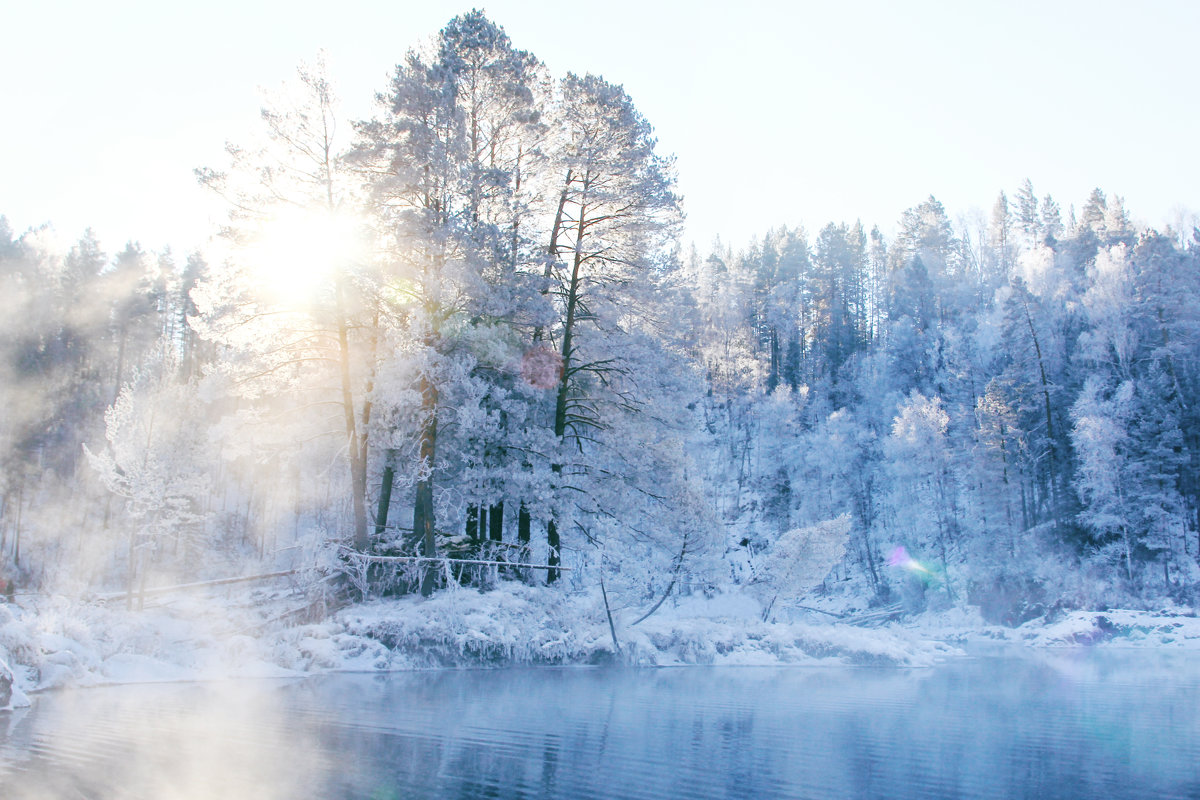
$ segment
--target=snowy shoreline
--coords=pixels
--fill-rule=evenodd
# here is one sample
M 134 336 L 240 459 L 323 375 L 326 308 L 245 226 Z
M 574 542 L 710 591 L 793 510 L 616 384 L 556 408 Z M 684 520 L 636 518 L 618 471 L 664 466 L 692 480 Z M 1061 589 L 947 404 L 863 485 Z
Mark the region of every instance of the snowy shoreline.
M 616 623 L 618 654 L 598 597 L 513 584 L 485 593 L 469 590 L 448 591 L 427 599 L 412 597 L 373 601 L 347 607 L 318 622 L 247 634 L 277 610 L 268 603 L 240 607 L 194 598 L 136 612 L 50 597 L 0 608 L 0 710 L 30 705 L 29 695 L 54 689 L 139 683 L 252 678 L 284 678 L 336 672 L 384 673 L 410 670 L 619 664 L 636 667 L 707 666 L 880 666 L 928 668 L 986 645 L 1038 649 L 1106 647 L 1120 648 L 1200 649 L 1200 620 L 1189 610 L 1142 611 L 1120 610 L 1063 612 L 1053 620 L 1037 619 L 1015 628 L 986 625 L 973 608 L 929 612 L 871 629 L 835 622 L 761 622 L 754 601 L 741 595 L 679 602 L 635 626 Z

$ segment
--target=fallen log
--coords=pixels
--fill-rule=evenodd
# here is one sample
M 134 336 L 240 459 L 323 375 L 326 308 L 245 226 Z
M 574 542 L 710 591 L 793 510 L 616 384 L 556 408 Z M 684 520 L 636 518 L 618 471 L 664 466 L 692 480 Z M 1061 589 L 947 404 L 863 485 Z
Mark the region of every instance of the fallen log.
M 841 621 L 848 624 L 857 625 L 861 625 L 884 621 L 891 618 L 898 616 L 904 613 L 904 609 L 902 604 L 894 604 L 894 605 L 873 611 L 851 616 L 843 617 Z
M 140 596 L 208 588 L 246 582 L 261 581 L 298 574 L 298 570 L 287 570 L 262 574 L 219 579 L 167 586 L 146 588 L 138 590 L 135 594 Z M 130 595 L 126 589 L 118 592 L 99 593 L 90 597 L 99 602 L 108 602 L 115 599 L 125 599 Z

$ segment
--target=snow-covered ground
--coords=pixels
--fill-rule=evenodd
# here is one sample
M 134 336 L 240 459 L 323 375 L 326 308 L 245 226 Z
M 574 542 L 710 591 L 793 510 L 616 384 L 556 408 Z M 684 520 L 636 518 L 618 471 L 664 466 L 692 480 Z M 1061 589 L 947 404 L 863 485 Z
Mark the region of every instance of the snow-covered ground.
M 268 639 L 251 635 L 244 627 L 254 621 L 249 614 L 233 605 L 207 605 L 201 597 L 139 611 L 126 611 L 124 606 L 75 601 L 53 596 L 23 599 L 16 605 L 0 603 L 0 691 L 6 670 L 14 679 L 12 695 L 0 708 L 27 705 L 29 692 L 73 686 L 208 679 L 212 678 L 285 676 L 295 674 L 272 659 Z
M 564 596 L 556 591 L 508 583 L 486 595 L 472 590 L 447 591 L 425 601 L 410 599 L 376 602 L 343 611 L 331 622 L 314 628 L 330 630 L 330 636 L 363 637 L 387 646 L 385 668 L 521 663 L 548 664 L 619 662 L 644 666 L 699 664 L 716 665 L 816 664 L 821 663 L 926 666 L 958 650 L 900 628 L 871 630 L 840 624 L 762 623 L 757 602 L 740 595 L 690 601 L 663 608 L 640 624 L 632 625 L 639 615 L 617 613 L 614 621 L 619 657 L 600 597 L 591 595 Z
M 1200 649 L 1200 620 L 1191 609 L 1170 608 L 1157 611 L 1114 609 L 1099 611 L 1072 611 L 1033 620 L 1015 628 L 984 625 L 972 609 L 956 610 L 921 616 L 910 623 L 910 627 L 950 643 L 1006 642 L 1041 648 L 1085 647 L 1102 645 L 1111 648 L 1145 648 Z
M 804 621 L 762 623 L 759 602 L 743 594 L 685 598 L 666 605 L 639 625 L 634 610 L 617 610 L 614 618 L 618 655 L 600 596 L 506 583 L 487 593 L 463 589 L 441 592 L 430 598 L 408 597 L 355 604 L 309 624 L 285 624 L 277 619 L 297 601 L 282 591 L 178 597 L 141 611 L 126 611 L 122 603 L 77 602 L 60 597 L 24 598 L 16 605 L 0 604 L 0 708 L 27 705 L 29 693 L 68 686 L 241 677 L 282 677 L 329 671 L 374 671 L 525 664 L 628 664 L 637 666 L 716 665 L 889 665 L 923 668 L 962 654 L 963 648 L 988 641 L 1041 648 L 1082 646 L 1200 648 L 1200 621 L 1190 610 L 1071 612 L 1009 628 L 986 625 L 972 608 L 949 609 L 875 627 L 857 627 L 817 614 Z

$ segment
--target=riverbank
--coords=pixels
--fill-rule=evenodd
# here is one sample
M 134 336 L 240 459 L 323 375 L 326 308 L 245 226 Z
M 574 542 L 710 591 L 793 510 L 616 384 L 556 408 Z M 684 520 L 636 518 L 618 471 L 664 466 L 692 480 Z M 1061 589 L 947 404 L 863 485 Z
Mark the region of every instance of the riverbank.
M 972 607 L 916 615 L 876 627 L 857 627 L 817 613 L 802 621 L 762 622 L 759 603 L 744 594 L 686 598 L 668 604 L 640 623 L 632 609 L 616 609 L 611 628 L 600 596 L 506 582 L 487 594 L 466 588 L 442 592 L 430 598 L 408 597 L 356 604 L 309 624 L 281 624 L 280 617 L 294 601 L 266 592 L 180 598 L 140 611 L 57 597 L 27 598 L 18 605 L 0 604 L 0 709 L 27 704 L 29 693 L 70 686 L 251 677 L 282 677 L 334 671 L 385 671 L 525 665 L 600 665 L 617 663 L 638 666 L 727 665 L 859 665 L 927 667 L 962 654 L 965 647 L 984 642 L 1043 648 L 1095 646 L 1200 649 L 1200 620 L 1189 609 L 1072 611 L 1034 620 L 1014 629 L 986 625 Z

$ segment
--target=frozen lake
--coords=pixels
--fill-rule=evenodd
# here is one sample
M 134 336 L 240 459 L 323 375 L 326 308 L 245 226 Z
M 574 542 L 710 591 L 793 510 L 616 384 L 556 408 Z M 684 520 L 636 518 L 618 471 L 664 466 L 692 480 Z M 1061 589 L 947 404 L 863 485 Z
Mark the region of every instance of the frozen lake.
M 881 797 L 1194 798 L 1200 796 L 1200 659 L 1184 653 L 1070 651 L 957 659 L 933 669 L 837 668 L 528 669 L 327 676 L 300 681 L 112 687 L 40 696 L 34 709 L 0 715 L 0 796 L 7 798 L 373 798 L 436 798 Z

